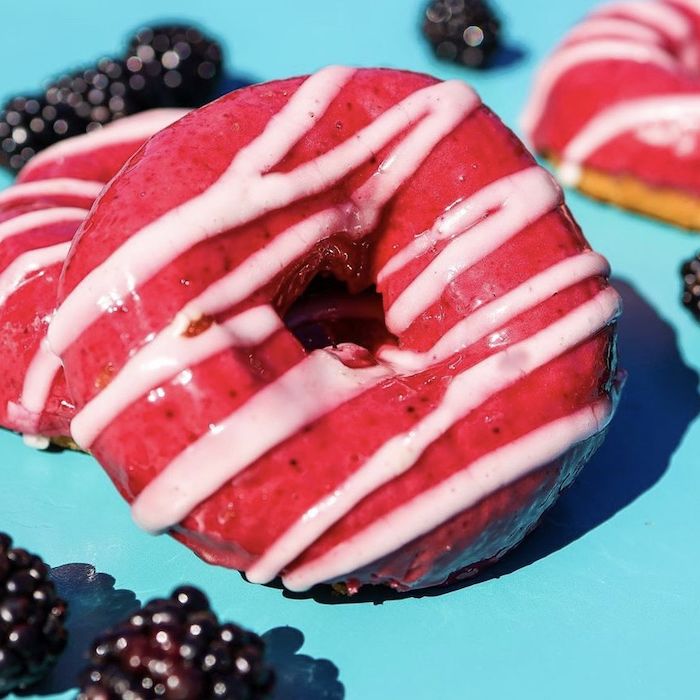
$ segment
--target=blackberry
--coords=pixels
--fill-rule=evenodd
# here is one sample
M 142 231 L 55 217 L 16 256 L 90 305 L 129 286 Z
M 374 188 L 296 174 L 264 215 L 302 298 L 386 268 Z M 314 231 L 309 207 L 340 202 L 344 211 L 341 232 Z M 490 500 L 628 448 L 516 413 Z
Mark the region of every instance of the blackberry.
M 58 141 L 90 131 L 123 116 L 139 111 L 139 105 L 129 91 L 127 70 L 123 62 L 106 58 L 99 61 L 95 67 L 62 76 L 48 86 L 44 94 L 31 97 L 15 97 L 6 104 L 0 113 L 0 164 L 17 172 L 35 154 Z
M 125 57 L 118 60 L 103 57 L 95 66 L 62 76 L 48 85 L 43 95 L 11 98 L 0 110 L 0 165 L 18 172 L 34 154 L 60 140 L 90 131 L 121 117 L 148 109 L 162 107 L 197 107 L 215 97 L 222 70 L 222 52 L 219 44 L 195 28 L 182 25 L 169 25 L 141 29 L 129 42 Z
M 469 67 L 481 68 L 487 66 L 491 58 L 500 46 L 500 38 L 501 22 L 485 0 L 432 0 L 426 8 L 423 23 L 423 33 L 432 45 L 435 53 L 439 58 L 459 63 Z
M 0 165 L 14 171 L 18 170 L 39 151 L 61 139 L 76 135 L 84 131 L 83 123 L 77 123 L 72 109 L 66 105 L 52 105 L 42 96 L 12 98 L 0 109 Z
M 269 697 L 274 681 L 274 675 L 264 659 L 265 645 L 260 637 L 231 623 L 220 624 L 205 595 L 196 588 L 186 586 L 175 589 L 169 598 L 152 600 L 127 620 L 106 632 L 95 641 L 90 653 L 90 666 L 81 674 L 79 700 L 130 699 L 167 698 L 173 700 L 207 699 L 256 700 Z
M 181 107 L 198 107 L 214 97 L 221 76 L 222 50 L 218 43 L 194 27 L 179 25 L 159 25 L 140 29 L 129 43 L 125 61 L 130 73 L 129 86 L 144 108 L 176 106 Z
M 682 298 L 683 303 L 693 314 L 700 321 L 700 251 L 695 256 L 683 264 L 681 270 L 684 286 Z
M 51 105 L 67 108 L 72 111 L 73 117 L 71 123 L 77 133 L 84 133 L 139 110 L 139 106 L 130 93 L 128 84 L 129 76 L 124 62 L 104 57 L 93 67 L 62 76 L 47 87 L 45 94 L 46 101 Z
M 23 688 L 37 681 L 47 673 L 65 647 L 67 635 L 64 625 L 67 609 L 66 603 L 57 596 L 53 584 L 48 578 L 49 567 L 39 557 L 19 548 L 13 548 L 11 538 L 0 532 L 0 696 L 19 688 Z

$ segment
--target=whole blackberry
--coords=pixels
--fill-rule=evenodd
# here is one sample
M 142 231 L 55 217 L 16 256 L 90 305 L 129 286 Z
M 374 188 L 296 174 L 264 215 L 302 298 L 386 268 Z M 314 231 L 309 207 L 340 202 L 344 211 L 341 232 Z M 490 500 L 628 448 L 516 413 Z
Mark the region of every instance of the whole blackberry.
M 214 97 L 221 74 L 222 60 L 222 50 L 217 42 L 194 27 L 179 25 L 160 25 L 139 30 L 129 43 L 125 61 L 130 74 L 129 85 L 143 108 L 177 106 L 182 107 L 198 107 Z
M 681 270 L 684 286 L 682 298 L 683 304 L 693 313 L 696 318 L 700 320 L 700 251 L 694 257 L 683 264 Z
M 67 634 L 64 625 L 67 609 L 66 603 L 57 596 L 53 584 L 48 578 L 48 568 L 41 558 L 19 548 L 13 548 L 11 538 L 0 532 L 0 696 L 19 688 L 29 686 L 44 676 L 53 665 L 66 644 Z
M 66 105 L 48 103 L 44 96 L 24 97 L 11 98 L 0 110 L 0 165 L 17 172 L 31 158 L 39 151 L 61 139 L 76 135 L 84 131 L 84 123 L 76 121 L 73 109 Z
M 500 46 L 500 36 L 501 24 L 486 0 L 432 0 L 426 8 L 423 23 L 423 32 L 432 45 L 435 53 L 439 58 L 459 63 L 469 67 L 481 68 L 487 66 L 493 55 Z
M 104 57 L 93 67 L 62 76 L 47 87 L 45 94 L 46 101 L 51 105 L 72 110 L 73 116 L 72 123 L 77 133 L 83 133 L 99 127 L 121 117 L 139 110 L 138 104 L 130 93 L 128 84 L 129 76 L 124 62 Z
M 264 659 L 264 643 L 259 636 L 230 623 L 220 624 L 205 595 L 194 587 L 179 587 L 168 598 L 152 600 L 128 619 L 105 633 L 95 641 L 90 654 L 90 666 L 82 673 L 78 700 L 144 700 L 152 698 L 166 698 L 172 700 L 218 699 L 227 700 L 258 700 L 269 697 L 275 677 Z
M 125 63 L 106 58 L 99 61 L 94 67 L 62 76 L 47 86 L 44 94 L 31 97 L 14 97 L 0 110 L 0 165 L 18 171 L 35 154 L 60 140 L 81 134 L 139 110 L 139 105 L 129 91 Z

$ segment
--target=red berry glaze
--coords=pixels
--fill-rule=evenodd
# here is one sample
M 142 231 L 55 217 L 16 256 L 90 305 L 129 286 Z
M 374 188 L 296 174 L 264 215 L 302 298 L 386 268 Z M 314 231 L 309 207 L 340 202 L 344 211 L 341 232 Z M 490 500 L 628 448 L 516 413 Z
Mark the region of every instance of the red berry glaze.
M 330 68 L 315 75 L 240 89 L 191 114 L 146 142 L 108 186 L 80 230 L 64 269 L 57 313 L 48 337 L 62 359 L 79 414 L 73 422 L 74 438 L 96 456 L 145 528 L 168 529 L 208 561 L 244 570 L 252 581 L 265 582 L 281 572 L 286 586 L 300 590 L 321 581 L 346 583 L 351 591 L 365 583 L 385 583 L 402 590 L 444 583 L 462 569 L 474 572 L 516 544 L 575 475 L 603 437 L 616 395 L 615 321 L 619 299 L 608 285 L 606 263 L 590 250 L 553 181 L 467 86 L 402 71 Z M 351 295 L 376 285 L 384 310 L 384 325 L 377 323 L 377 304 L 327 296 L 327 310 L 317 300 L 301 314 L 327 321 L 342 342 L 336 347 L 305 348 L 281 319 L 319 273 L 342 281 Z
M 535 150 L 557 159 L 562 182 L 587 189 L 585 174 L 589 169 L 613 178 L 630 178 L 662 193 L 670 192 L 694 198 L 700 195 L 700 8 L 691 0 L 658 0 L 654 2 L 614 2 L 597 8 L 568 34 L 538 71 L 523 118 L 523 128 Z M 621 204 L 682 223 L 685 216 L 666 206 L 641 202 L 642 195 L 627 194 Z M 619 196 L 598 186 L 600 196 L 615 201 Z M 697 213 L 685 225 L 697 226 Z
M 41 438 L 36 444 L 47 444 L 47 437 L 69 437 L 69 425 L 74 409 L 58 359 L 50 351 L 44 340 L 50 318 L 54 311 L 59 277 L 73 235 L 105 183 L 113 176 L 145 138 L 183 114 L 182 110 L 162 110 L 128 118 L 100 132 L 65 140 L 34 158 L 19 174 L 18 183 L 0 193 L 0 323 L 4 332 L 0 335 L 0 356 L 5 358 L 4 371 L 0 380 L 0 425 Z

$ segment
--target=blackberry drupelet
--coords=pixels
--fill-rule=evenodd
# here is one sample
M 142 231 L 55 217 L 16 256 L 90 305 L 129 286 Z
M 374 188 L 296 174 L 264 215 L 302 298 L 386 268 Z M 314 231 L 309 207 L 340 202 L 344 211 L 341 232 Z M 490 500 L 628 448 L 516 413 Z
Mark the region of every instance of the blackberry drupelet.
M 218 43 L 194 27 L 179 25 L 161 25 L 140 29 L 129 43 L 125 61 L 130 73 L 129 85 L 144 109 L 154 107 L 197 107 L 214 98 L 221 75 L 222 51 Z
M 681 270 L 684 285 L 682 299 L 683 304 L 689 309 L 698 320 L 700 320 L 700 251 L 695 256 L 683 264 Z
M 17 689 L 26 687 L 41 679 L 53 665 L 65 646 L 67 638 L 64 622 L 67 611 L 67 604 L 57 596 L 53 584 L 48 578 L 49 567 L 39 557 L 19 548 L 13 548 L 11 538 L 0 532 L 0 696 Z
M 261 700 L 268 697 L 274 682 L 274 675 L 264 658 L 264 643 L 259 636 L 230 623 L 220 624 L 205 595 L 194 587 L 179 587 L 168 598 L 152 600 L 127 620 L 106 632 L 96 640 L 91 650 L 89 667 L 82 673 L 79 700 L 97 700 L 120 698 L 135 700 L 162 698 L 173 700 L 217 699 L 226 700 Z
M 486 0 L 432 0 L 426 8 L 423 23 L 423 33 L 432 45 L 435 53 L 439 58 L 459 63 L 469 67 L 481 68 L 486 67 L 494 54 L 500 46 L 500 36 L 501 24 Z

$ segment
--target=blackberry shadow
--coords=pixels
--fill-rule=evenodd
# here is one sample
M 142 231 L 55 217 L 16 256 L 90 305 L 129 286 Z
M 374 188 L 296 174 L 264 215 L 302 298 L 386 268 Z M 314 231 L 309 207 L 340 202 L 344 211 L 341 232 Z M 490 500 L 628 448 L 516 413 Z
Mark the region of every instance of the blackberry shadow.
M 345 696 L 344 686 L 339 680 L 339 669 L 328 659 L 317 659 L 298 653 L 304 643 L 304 637 L 301 631 L 292 627 L 286 626 L 271 629 L 261 636 L 266 644 L 266 656 L 273 666 L 276 674 L 276 684 L 271 700 L 343 700 Z
M 69 608 L 67 624 L 68 634 L 68 644 L 55 667 L 46 678 L 19 695 L 49 695 L 66 691 L 77 686 L 77 676 L 86 665 L 86 655 L 93 640 L 105 629 L 127 617 L 141 605 L 133 592 L 127 589 L 115 589 L 115 579 L 108 574 L 97 572 L 92 565 L 84 563 L 70 563 L 53 568 L 50 576 L 60 597 L 67 601 Z

